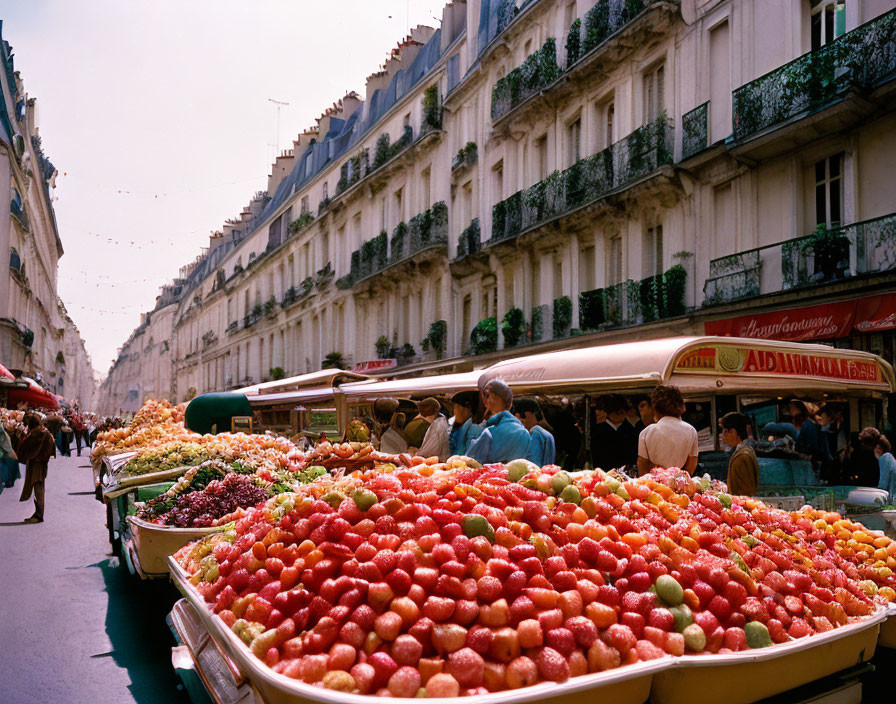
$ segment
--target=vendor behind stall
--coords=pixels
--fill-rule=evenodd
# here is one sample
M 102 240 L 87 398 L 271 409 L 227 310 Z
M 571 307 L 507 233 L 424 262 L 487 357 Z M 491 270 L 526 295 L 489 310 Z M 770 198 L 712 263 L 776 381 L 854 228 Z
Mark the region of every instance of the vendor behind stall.
M 489 464 L 527 458 L 531 436 L 521 422 L 508 411 L 513 406 L 513 392 L 505 382 L 494 378 L 486 384 L 482 391 L 488 415 L 483 433 L 471 445 L 467 455 L 483 464 Z
M 637 462 L 638 434 L 633 424 L 628 421 L 626 417 L 629 405 L 625 397 L 617 394 L 609 394 L 599 397 L 596 401 L 595 417 L 591 430 L 591 455 L 593 467 L 608 470 L 632 466 Z
M 530 433 L 531 437 L 527 459 L 540 467 L 554 464 L 556 452 L 554 437 L 543 425 L 544 417 L 538 402 L 534 399 L 528 398 L 522 398 L 514 401 L 513 412 L 516 417 Z
M 734 412 L 724 415 L 720 420 L 722 441 L 733 450 L 729 463 L 727 481 L 728 489 L 731 494 L 747 496 L 755 496 L 758 490 L 759 476 L 759 469 L 757 457 L 749 443 L 748 432 L 748 418 L 742 414 Z
M 449 432 L 449 451 L 451 455 L 466 455 L 472 442 L 481 435 L 483 428 L 474 422 L 474 414 L 478 405 L 479 394 L 475 391 L 463 391 L 454 395 L 451 400 L 453 405 L 453 420 Z

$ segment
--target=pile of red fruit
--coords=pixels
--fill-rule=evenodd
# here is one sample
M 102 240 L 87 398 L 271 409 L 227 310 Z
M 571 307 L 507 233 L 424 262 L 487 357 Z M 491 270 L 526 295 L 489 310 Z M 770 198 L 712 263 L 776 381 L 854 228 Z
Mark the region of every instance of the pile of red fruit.
M 553 468 L 529 471 L 500 466 L 424 473 L 411 469 L 314 482 L 301 494 L 282 495 L 239 519 L 234 530 L 187 546 L 177 556 L 201 594 L 255 655 L 279 673 L 334 690 L 404 697 L 470 695 L 556 681 L 668 655 L 727 652 L 765 646 L 826 631 L 873 612 L 876 602 L 894 600 L 894 576 L 886 560 L 896 560 L 896 544 L 853 528 L 848 539 L 876 550 L 844 550 L 847 523 L 837 515 L 804 510 L 793 515 L 728 495 L 673 469 L 632 480 L 598 471 L 568 475 Z

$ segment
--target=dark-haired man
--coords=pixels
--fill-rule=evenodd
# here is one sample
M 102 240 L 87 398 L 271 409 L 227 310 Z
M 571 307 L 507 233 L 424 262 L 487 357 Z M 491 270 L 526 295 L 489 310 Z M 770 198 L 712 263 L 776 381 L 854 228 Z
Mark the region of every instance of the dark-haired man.
M 540 424 L 545 419 L 536 399 L 526 398 L 515 400 L 513 410 L 514 414 L 529 432 L 531 437 L 527 459 L 540 467 L 554 464 L 556 452 L 555 442 L 552 434 Z
M 733 450 L 729 463 L 727 481 L 728 489 L 731 494 L 747 496 L 755 496 L 758 490 L 759 476 L 758 462 L 754 451 L 748 441 L 748 418 L 742 414 L 733 412 L 724 415 L 720 420 L 722 430 L 721 437 L 722 441 Z

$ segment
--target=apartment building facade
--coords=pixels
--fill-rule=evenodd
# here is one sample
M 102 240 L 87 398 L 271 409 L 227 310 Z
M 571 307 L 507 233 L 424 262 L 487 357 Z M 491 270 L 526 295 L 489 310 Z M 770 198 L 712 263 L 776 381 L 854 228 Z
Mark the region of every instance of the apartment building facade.
M 896 189 L 887 168 L 896 155 L 896 2 L 881 0 L 598 0 L 472 0 L 446 5 L 441 30 L 419 27 L 391 53 L 383 69 L 368 77 L 365 98 L 350 93 L 321 116 L 274 164 L 267 189 L 211 240 L 208 250 L 186 274 L 173 307 L 169 398 L 176 399 L 340 364 L 398 374 L 467 369 L 506 356 L 627 339 L 711 333 L 826 341 L 894 356 L 896 315 Z M 161 390 L 165 373 L 137 365 L 117 375 L 132 389 L 139 377 Z
M 10 43 L 0 38 L 0 209 L 0 251 L 8 253 L 9 266 L 5 277 L 0 278 L 0 362 L 10 369 L 35 378 L 53 392 L 85 404 L 92 403 L 95 386 L 91 363 L 78 330 L 58 296 L 58 260 L 64 254 L 52 204 L 56 170 L 44 153 L 38 128 L 36 99 L 27 95 L 19 72 L 15 70 L 13 51 Z

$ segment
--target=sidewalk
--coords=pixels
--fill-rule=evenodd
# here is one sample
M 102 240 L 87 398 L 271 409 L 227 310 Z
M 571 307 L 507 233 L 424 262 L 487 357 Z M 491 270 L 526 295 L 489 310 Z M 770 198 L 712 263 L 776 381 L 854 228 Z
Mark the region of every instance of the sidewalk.
M 0 701 L 9 704 L 127 702 L 142 704 L 187 702 L 169 661 L 173 641 L 164 619 L 178 595 L 168 582 L 144 582 L 132 577 L 110 554 L 103 506 L 94 499 L 88 455 L 74 456 L 51 460 L 47 481 L 45 523 L 31 525 L 20 523 L 33 513 L 33 502 L 19 503 L 22 481 L 0 494 L 0 591 L 4 600 L 0 629 L 4 663 L 0 686 Z

